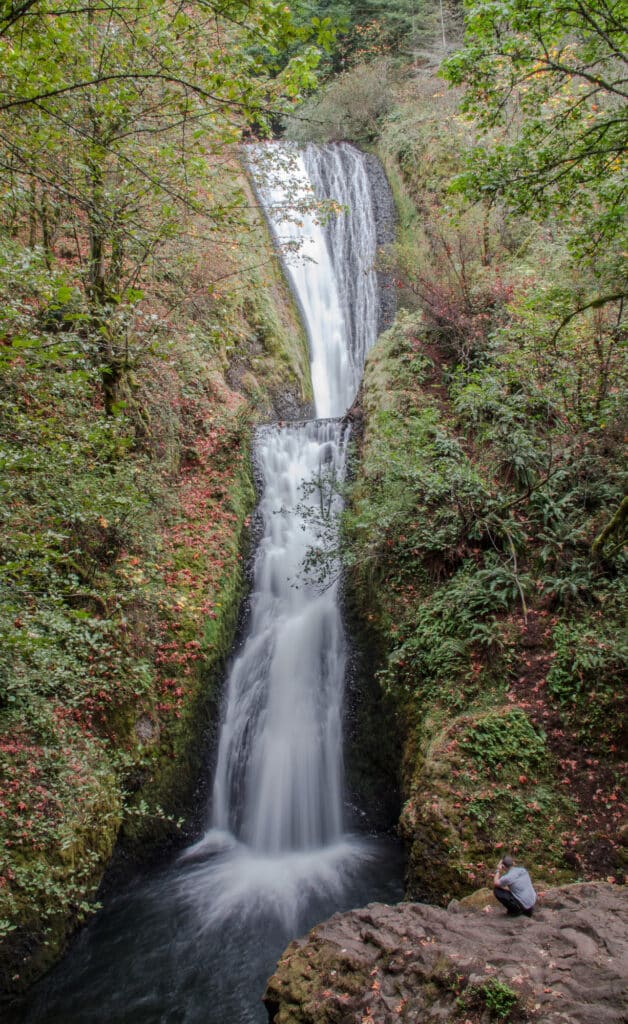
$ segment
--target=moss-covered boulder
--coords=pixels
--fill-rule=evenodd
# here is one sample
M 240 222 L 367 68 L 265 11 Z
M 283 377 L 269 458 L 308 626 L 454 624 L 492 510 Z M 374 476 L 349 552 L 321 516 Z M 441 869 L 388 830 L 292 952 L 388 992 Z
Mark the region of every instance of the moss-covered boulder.
M 556 781 L 555 765 L 544 741 L 521 709 L 497 705 L 456 716 L 444 724 L 427 718 L 424 728 L 425 739 L 422 757 L 415 762 L 410 791 L 399 824 L 409 849 L 408 896 L 442 904 L 483 884 L 489 884 L 501 854 L 509 850 L 524 857 L 528 867 L 542 886 L 571 879 L 573 873 L 564 858 L 563 836 L 574 820 L 575 806 Z

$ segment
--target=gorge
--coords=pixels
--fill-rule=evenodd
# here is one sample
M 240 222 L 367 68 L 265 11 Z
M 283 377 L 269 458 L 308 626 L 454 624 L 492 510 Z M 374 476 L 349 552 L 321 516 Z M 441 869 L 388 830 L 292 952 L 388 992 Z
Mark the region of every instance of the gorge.
M 626 948 L 619 934 L 628 858 L 626 779 L 626 408 L 626 20 L 608 3 L 450 2 L 292 5 L 266 0 L 177 4 L 155 0 L 65 6 L 32 0 L 0 13 L 0 1015 L 16 1023 L 264 1021 L 261 994 L 276 1024 L 362 1024 L 416 1018 L 619 1021 Z M 490 890 L 495 863 L 508 851 L 529 870 L 541 899 L 533 922 L 503 919 Z

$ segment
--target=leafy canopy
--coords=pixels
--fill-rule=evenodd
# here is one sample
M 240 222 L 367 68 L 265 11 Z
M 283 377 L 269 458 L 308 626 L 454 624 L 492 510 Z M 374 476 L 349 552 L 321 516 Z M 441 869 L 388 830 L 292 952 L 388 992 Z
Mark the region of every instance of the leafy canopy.
M 481 137 L 467 172 L 461 179 L 462 187 L 474 196 L 503 197 L 513 210 L 540 218 L 557 215 L 569 226 L 571 250 L 580 258 L 604 255 L 605 272 L 621 281 L 621 250 L 625 248 L 626 189 L 625 177 L 628 136 L 628 4 L 622 0 L 466 0 L 467 27 L 465 45 L 446 62 L 444 74 L 451 83 L 466 86 L 462 108 L 475 119 Z
M 227 185 L 238 169 L 229 149 L 247 132 L 268 133 L 273 115 L 296 98 L 301 87 L 310 87 L 320 52 L 307 40 L 326 36 L 327 26 L 294 26 L 289 7 L 274 0 L 198 0 L 185 4 L 161 0 L 88 0 L 78 7 L 59 5 L 52 0 L 36 0 L 0 9 L 0 226 L 18 238 L 29 232 L 31 249 L 41 240 L 49 270 L 58 255 L 72 258 L 78 288 L 77 309 L 61 311 L 65 319 L 82 317 L 81 330 L 101 372 L 107 412 L 116 406 L 118 385 L 137 331 L 136 309 L 147 269 L 154 273 L 165 245 L 185 236 L 196 213 L 208 218 L 214 238 L 242 221 L 243 192 Z M 301 46 L 279 71 L 274 65 L 297 39 Z

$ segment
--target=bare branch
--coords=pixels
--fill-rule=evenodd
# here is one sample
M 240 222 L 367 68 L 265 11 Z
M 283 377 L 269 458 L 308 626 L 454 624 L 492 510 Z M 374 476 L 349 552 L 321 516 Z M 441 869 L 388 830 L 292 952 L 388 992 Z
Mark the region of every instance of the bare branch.
M 577 316 L 590 309 L 598 309 L 612 302 L 623 302 L 628 296 L 628 291 L 621 291 L 610 295 L 600 296 L 578 307 L 567 315 L 563 319 L 554 333 L 550 341 L 550 345 L 554 345 L 561 331 Z

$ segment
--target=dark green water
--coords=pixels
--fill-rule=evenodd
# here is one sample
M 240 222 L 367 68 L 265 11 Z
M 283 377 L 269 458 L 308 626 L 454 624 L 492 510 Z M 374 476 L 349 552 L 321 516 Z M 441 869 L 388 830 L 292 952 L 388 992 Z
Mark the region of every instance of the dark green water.
M 391 840 L 349 839 L 333 848 L 279 858 L 259 858 L 237 844 L 209 843 L 209 850 L 201 848 L 195 858 L 176 861 L 159 873 L 135 881 L 108 904 L 81 933 L 64 959 L 34 990 L 28 1004 L 9 1016 L 10 1024 L 262 1024 L 268 1017 L 261 1001 L 266 982 L 287 943 L 334 912 L 374 901 L 394 902 L 401 897 L 401 863 L 399 847 Z

